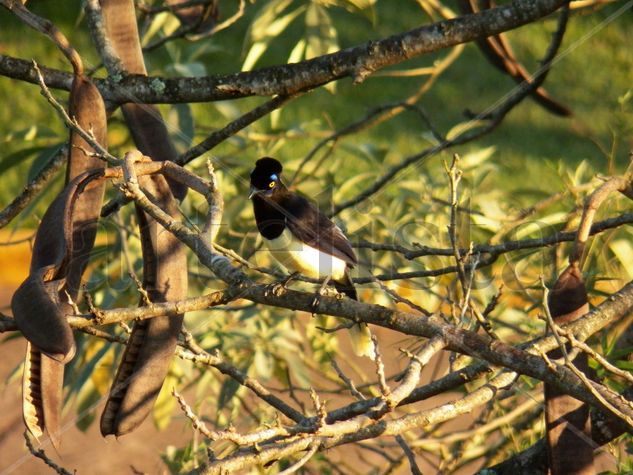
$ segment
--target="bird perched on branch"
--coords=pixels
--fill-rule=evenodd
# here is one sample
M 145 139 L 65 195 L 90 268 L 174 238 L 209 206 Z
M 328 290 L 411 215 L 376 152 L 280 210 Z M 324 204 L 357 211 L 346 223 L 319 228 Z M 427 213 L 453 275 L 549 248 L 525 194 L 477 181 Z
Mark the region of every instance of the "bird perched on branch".
M 281 180 L 282 164 L 274 158 L 265 157 L 258 160 L 250 178 L 250 198 L 253 204 L 257 227 L 273 257 L 292 273 L 299 273 L 311 278 L 323 280 L 318 296 L 330 281 L 337 291 L 354 300 L 358 300 L 357 293 L 350 276 L 350 271 L 357 263 L 357 259 L 349 241 L 340 228 L 305 198 L 289 190 Z M 373 343 L 366 324 L 360 323 L 351 327 L 351 336 L 355 354 L 373 357 Z

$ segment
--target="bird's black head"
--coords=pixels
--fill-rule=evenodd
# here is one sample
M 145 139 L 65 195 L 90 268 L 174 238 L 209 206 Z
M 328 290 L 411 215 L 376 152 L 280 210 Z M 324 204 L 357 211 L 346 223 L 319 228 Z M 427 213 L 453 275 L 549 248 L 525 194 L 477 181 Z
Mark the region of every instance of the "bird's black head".
M 256 165 L 250 176 L 250 182 L 251 186 L 249 198 L 251 198 L 255 195 L 260 195 L 271 196 L 278 188 L 283 187 L 280 176 L 283 168 L 280 162 L 273 158 L 265 157 L 257 160 Z

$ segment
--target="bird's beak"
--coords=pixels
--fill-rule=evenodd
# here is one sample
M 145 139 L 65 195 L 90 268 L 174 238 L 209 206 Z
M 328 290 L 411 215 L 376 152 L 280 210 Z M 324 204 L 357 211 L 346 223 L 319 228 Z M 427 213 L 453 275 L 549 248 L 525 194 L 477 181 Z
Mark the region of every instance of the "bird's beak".
M 254 195 L 258 194 L 259 190 L 258 190 L 253 186 L 251 184 L 248 197 L 249 201 Z

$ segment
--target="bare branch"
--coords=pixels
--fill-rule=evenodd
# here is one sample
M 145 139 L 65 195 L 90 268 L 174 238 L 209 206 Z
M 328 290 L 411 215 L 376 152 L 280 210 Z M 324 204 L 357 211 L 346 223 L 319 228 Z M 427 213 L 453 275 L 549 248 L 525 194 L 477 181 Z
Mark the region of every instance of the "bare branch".
M 625 177 L 612 177 L 597 189 L 586 199 L 581 220 L 574 244 L 574 248 L 569 258 L 569 264 L 580 263 L 586 243 L 591 231 L 594 218 L 597 211 L 601 204 L 612 192 L 617 191 L 625 193 L 631 186 L 631 176 Z
M 9 224 L 15 217 L 31 203 L 33 199 L 39 195 L 56 176 L 67 160 L 68 147 L 64 146 L 49 160 L 43 168 L 24 188 L 21 193 L 12 200 L 0 213 L 0 229 Z
M 40 69 L 35 61 L 33 63 L 33 68 L 37 76 L 39 85 L 40 85 L 42 94 L 58 113 L 63 120 L 66 126 L 73 131 L 77 132 L 98 154 L 98 156 L 113 165 L 118 165 L 121 161 L 110 154 L 95 138 L 93 134 L 83 129 L 79 124 L 75 118 L 71 118 L 61 104 L 53 97 L 45 83 Z
M 60 466 L 55 463 L 48 457 L 43 449 L 35 449 L 35 448 L 27 431 L 24 431 L 24 438 L 26 442 L 27 447 L 32 455 L 42 460 L 57 473 L 61 475 L 76 475 L 72 473 Z
M 411 449 L 402 435 L 396 436 L 396 440 L 403 450 L 409 462 L 411 470 L 411 475 L 422 475 L 421 471 L 417 465 L 414 452 Z
M 47 36 L 58 48 L 64 55 L 71 64 L 76 75 L 82 75 L 84 70 L 83 63 L 79 54 L 72 46 L 64 34 L 54 26 L 54 24 L 49 20 L 41 17 L 28 10 L 21 1 L 13 0 L 0 0 L 0 4 L 6 8 L 14 14 L 30 27 L 39 32 Z
M 540 238 L 508 241 L 497 244 L 483 244 L 475 245 L 471 251 L 475 254 L 483 254 L 498 255 L 519 250 L 542 248 L 565 242 L 570 242 L 576 239 L 577 231 L 569 231 L 565 232 L 558 232 L 548 236 Z M 430 256 L 451 256 L 454 251 L 450 248 L 436 248 L 419 245 L 412 249 L 397 244 L 375 243 L 364 241 L 359 243 L 356 247 L 370 249 L 374 251 L 384 251 L 401 253 L 406 259 L 412 260 L 419 257 Z M 618 216 L 594 223 L 589 230 L 590 236 L 627 224 L 633 223 L 633 213 L 623 213 Z M 460 253 L 467 252 L 467 249 L 460 248 Z

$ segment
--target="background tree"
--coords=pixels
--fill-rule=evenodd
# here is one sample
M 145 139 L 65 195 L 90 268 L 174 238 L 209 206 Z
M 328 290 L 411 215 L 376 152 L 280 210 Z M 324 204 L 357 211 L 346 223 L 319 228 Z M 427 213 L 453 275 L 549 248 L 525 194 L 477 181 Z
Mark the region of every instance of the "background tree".
M 151 408 L 161 381 L 166 377 L 152 413 L 156 426 L 166 428 L 179 405 L 191 430 L 190 444 L 162 452 L 170 471 L 250 470 L 268 465 L 274 469 L 346 473 L 401 470 L 467 473 L 509 459 L 491 471 L 535 472 L 546 468 L 541 385 L 574 397 L 583 410 L 593 410 L 583 440 L 600 455 L 597 467 L 627 471 L 630 437 L 612 442 L 613 454 L 602 447 L 631 427 L 628 317 L 633 300 L 628 268 L 631 257 L 628 158 L 631 141 L 630 74 L 633 58 L 627 43 L 631 2 L 571 2 L 570 22 L 564 1 L 517 1 L 495 8 L 466 3 L 351 1 L 159 2 L 95 1 L 68 4 L 62 11 L 51 3 L 2 0 L 0 48 L 2 155 L 3 239 L 12 246 L 31 241 L 38 224 L 55 236 L 35 243 L 34 256 L 49 256 L 47 242 L 87 242 L 78 223 L 68 232 L 64 219 L 41 218 L 64 185 L 61 170 L 71 154 L 107 160 L 110 167 L 84 179 L 107 184 L 105 203 L 80 300 L 70 283 L 82 273 L 63 263 L 77 261 L 79 245 L 55 258 L 57 279 L 73 299 L 69 309 L 60 290 L 55 325 L 75 327 L 76 355 L 63 367 L 52 361 L 57 383 L 31 398 L 32 425 L 63 441 L 65 426 L 39 414 L 39 396 L 53 413 L 64 372 L 66 417 L 85 431 L 100 413 L 103 434 L 132 431 Z M 291 284 L 291 290 L 269 284 L 285 278 L 260 248 L 247 193 L 249 172 L 258 156 L 274 155 L 284 162 L 286 179 L 344 225 L 362 260 L 356 277 L 361 303 L 325 297 L 311 320 L 314 282 Z M 358 317 L 371 324 L 380 351 L 373 360 L 353 358 L 344 332 L 332 331 Z M 2 315 L 2 331 L 21 330 L 44 360 L 57 352 L 39 325 L 37 304 L 24 320 Z M 105 103 L 80 110 L 76 86 L 83 80 L 94 85 Z M 582 283 L 594 312 L 559 321 L 577 310 L 575 296 Z M 100 109 L 107 113 L 107 154 L 94 126 Z M 593 383 L 570 362 L 580 355 L 598 373 Z M 182 164 L 136 163 L 135 147 L 155 160 Z M 548 300 L 543 281 L 554 282 L 569 259 L 571 269 L 562 274 Z M 189 287 L 166 285 L 187 268 Z M 66 126 L 85 141 L 66 148 Z M 70 117 L 57 116 L 71 87 Z M 82 185 L 63 192 L 82 203 Z M 117 379 L 125 393 L 108 389 L 122 360 Z M 137 368 L 156 365 L 151 382 Z M 58 351 L 70 359 L 72 343 Z M 7 384 L 17 388 L 17 370 Z M 81 222 L 73 207 L 70 222 Z M 558 444 L 550 438 L 550 458 Z

